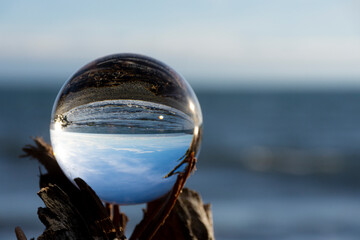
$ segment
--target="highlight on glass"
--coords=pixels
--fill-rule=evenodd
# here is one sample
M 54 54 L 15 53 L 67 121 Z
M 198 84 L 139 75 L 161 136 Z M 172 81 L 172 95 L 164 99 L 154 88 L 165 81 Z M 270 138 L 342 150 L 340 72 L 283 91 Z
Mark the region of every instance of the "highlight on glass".
M 95 191 L 102 200 L 122 204 L 134 204 L 147 202 L 157 199 L 170 191 L 176 180 L 176 175 L 167 176 L 181 161 L 192 154 L 197 156 L 200 147 L 203 123 L 201 109 L 195 93 L 185 79 L 168 66 L 161 62 L 152 58 L 135 54 L 116 54 L 97 59 L 84 66 L 65 83 L 60 91 L 54 104 L 51 118 L 50 131 L 51 141 L 56 159 L 67 177 L 72 180 L 79 177 L 86 181 Z M 182 171 L 185 166 L 181 166 L 177 171 Z

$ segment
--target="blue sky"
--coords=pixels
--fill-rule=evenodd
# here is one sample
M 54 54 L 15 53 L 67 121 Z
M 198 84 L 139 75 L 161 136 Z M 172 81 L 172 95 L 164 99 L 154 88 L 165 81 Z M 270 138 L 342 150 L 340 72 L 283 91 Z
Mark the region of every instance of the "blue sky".
M 123 52 L 133 52 L 152 56 L 170 65 L 186 77 L 191 84 L 199 87 L 264 86 L 270 85 L 285 86 L 360 86 L 360 1 L 354 0 L 245 0 L 151 1 L 17 1 L 3 0 L 0 5 L 0 84 L 23 82 L 34 84 L 59 84 L 86 63 L 96 58 L 109 54 Z
M 193 135 L 187 134 L 97 134 L 66 132 L 59 129 L 51 130 L 51 138 L 56 157 L 65 173 L 71 180 L 79 176 L 86 181 L 97 193 L 103 200 L 120 203 L 143 202 L 147 202 L 159 197 L 169 191 L 176 180 L 175 176 L 168 178 L 163 178 L 180 162 L 177 160 L 185 154 L 191 143 Z M 77 161 L 73 161 L 76 156 Z

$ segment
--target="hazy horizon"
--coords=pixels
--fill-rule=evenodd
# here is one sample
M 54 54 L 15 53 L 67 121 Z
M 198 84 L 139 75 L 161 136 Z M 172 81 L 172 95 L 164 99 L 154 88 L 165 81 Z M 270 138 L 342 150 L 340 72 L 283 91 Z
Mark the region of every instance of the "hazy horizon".
M 6 0 L 2 2 L 0 13 L 0 87 L 17 84 L 31 85 L 60 85 L 82 66 L 95 59 L 113 53 L 133 52 L 150 56 L 160 60 L 171 66 L 188 80 L 193 87 L 202 89 L 265 88 L 360 88 L 360 31 L 359 2 L 352 0 L 296 0 L 292 1 L 280 0 L 267 1 L 263 0 L 249 1 L 226 0 L 169 2 L 165 1 L 139 2 L 126 2 L 110 1 L 105 4 L 93 1 L 59 2 L 51 2 L 36 0 L 31 2 Z
M 196 92 L 201 91 L 218 91 L 231 92 L 254 91 L 360 91 L 360 78 L 349 78 L 351 79 L 341 78 L 315 79 L 304 79 L 294 78 L 287 82 L 288 79 L 273 79 L 269 78 L 257 79 L 251 79 L 239 78 L 238 80 L 230 78 L 226 79 L 226 78 L 211 79 L 211 84 L 205 84 L 208 80 L 205 78 L 185 78 Z M 42 89 L 55 90 L 59 91 L 62 86 L 70 77 L 70 76 L 62 78 L 58 76 L 40 76 L 18 77 L 0 76 L 0 89 L 16 89 L 20 90 L 25 89 L 31 90 Z

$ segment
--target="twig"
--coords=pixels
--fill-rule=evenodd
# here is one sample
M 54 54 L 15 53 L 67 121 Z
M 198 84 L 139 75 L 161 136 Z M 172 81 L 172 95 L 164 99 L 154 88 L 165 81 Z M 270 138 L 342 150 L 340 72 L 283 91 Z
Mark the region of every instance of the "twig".
M 27 240 L 26 236 L 22 230 L 18 225 L 15 229 L 15 233 L 17 238 L 17 240 Z
M 156 200 L 147 204 L 147 209 L 145 212 L 143 220 L 137 225 L 130 239 L 130 240 L 145 239 L 151 240 L 159 229 L 164 223 L 171 211 L 174 206 L 177 199 L 182 190 L 187 179 L 194 168 L 195 168 L 196 160 L 193 153 L 187 158 L 188 164 L 184 173 L 179 173 L 177 180 L 175 184 L 170 193 L 166 197 L 159 200 Z

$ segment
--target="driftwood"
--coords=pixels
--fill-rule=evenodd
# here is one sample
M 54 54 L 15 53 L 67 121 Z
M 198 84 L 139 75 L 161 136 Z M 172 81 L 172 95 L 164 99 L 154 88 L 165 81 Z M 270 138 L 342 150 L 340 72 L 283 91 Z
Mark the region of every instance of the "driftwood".
M 26 157 L 32 157 L 38 160 L 47 170 L 46 174 L 40 173 L 40 190 L 38 194 L 45 204 L 46 208 L 38 208 L 38 214 L 39 218 L 46 228 L 42 235 L 38 237 L 39 240 L 62 239 L 114 239 L 123 240 L 127 239 L 124 233 L 128 219 L 126 215 L 120 211 L 119 205 L 113 204 L 103 204 L 94 191 L 80 178 L 75 179 L 76 187 L 69 181 L 60 168 L 53 154 L 51 146 L 39 138 L 34 138 L 36 146 L 28 145 L 23 148 Z M 204 205 L 198 193 L 183 187 L 187 179 L 195 167 L 196 159 L 192 153 L 181 162 L 187 164 L 184 172 L 177 172 L 177 180 L 172 190 L 164 197 L 147 204 L 143 219 L 135 228 L 129 240 L 144 239 L 155 239 L 160 240 L 171 239 L 175 240 L 194 239 L 214 239 L 212 217 L 210 205 Z M 20 227 L 16 227 L 15 232 L 18 240 L 27 240 L 26 236 Z M 175 173 L 175 169 L 171 174 Z

